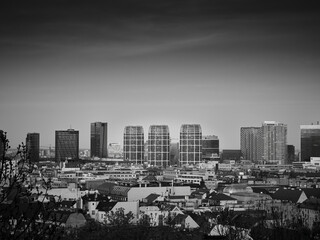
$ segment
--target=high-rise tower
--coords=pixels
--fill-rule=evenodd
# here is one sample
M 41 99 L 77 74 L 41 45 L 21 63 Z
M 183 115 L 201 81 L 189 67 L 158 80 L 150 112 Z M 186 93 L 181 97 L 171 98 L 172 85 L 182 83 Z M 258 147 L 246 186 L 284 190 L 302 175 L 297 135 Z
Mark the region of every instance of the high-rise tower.
M 256 162 L 260 160 L 262 160 L 262 150 L 263 146 L 262 137 L 262 131 L 261 127 L 242 127 L 240 130 L 240 145 L 242 156 L 245 160 L 252 160 L 250 161 Z
M 287 125 L 273 121 L 265 121 L 262 125 L 262 134 L 263 148 L 262 159 L 267 162 L 274 161 L 274 160 L 280 162 L 278 163 L 284 164 L 286 160 L 287 144 Z
M 316 125 L 302 125 L 300 126 L 301 136 L 301 161 L 310 161 L 310 157 L 320 157 L 320 127 L 319 123 Z
M 184 124 L 181 126 L 180 133 L 180 155 L 179 162 L 180 166 L 185 165 L 195 165 L 201 162 L 202 160 L 202 133 L 201 126 L 198 124 Z
M 169 129 L 167 125 L 152 125 L 149 127 L 148 140 L 148 163 L 155 166 L 161 166 L 165 168 L 169 165 L 170 157 L 170 142 Z
M 207 136 L 203 136 L 202 139 L 202 155 L 203 159 L 205 157 L 209 158 L 213 156 L 214 155 L 219 156 L 219 140 L 217 136 L 213 135 L 209 135 Z
M 40 147 L 40 134 L 38 133 L 28 133 L 26 139 L 26 145 L 27 153 L 31 162 L 37 162 L 39 161 Z
M 55 155 L 56 161 L 63 161 L 69 159 L 78 159 L 79 157 L 79 131 L 77 131 L 73 129 L 70 129 L 66 130 L 59 130 L 55 131 Z
M 141 126 L 126 126 L 124 130 L 124 140 L 123 147 L 124 145 L 123 152 L 124 160 L 127 161 L 131 161 L 137 164 L 142 164 L 144 160 L 144 134 L 143 127 Z
M 107 122 L 101 123 L 103 122 L 93 122 L 95 123 L 91 123 L 91 130 L 90 147 L 91 157 L 106 158 L 108 157 L 108 124 Z

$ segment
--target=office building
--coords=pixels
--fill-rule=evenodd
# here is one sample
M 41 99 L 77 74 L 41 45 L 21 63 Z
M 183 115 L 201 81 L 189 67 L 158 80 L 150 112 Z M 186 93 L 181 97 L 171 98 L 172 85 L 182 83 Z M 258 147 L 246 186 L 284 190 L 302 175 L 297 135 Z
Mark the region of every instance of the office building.
M 311 156 L 312 157 L 320 157 L 320 127 L 319 122 L 315 125 L 302 125 L 300 126 L 301 136 L 301 161 L 310 161 Z
M 198 124 L 184 124 L 181 126 L 180 133 L 180 147 L 179 162 L 180 166 L 187 165 L 194 165 L 199 164 L 202 160 L 202 133 L 201 126 Z
M 209 135 L 207 136 L 203 136 L 202 139 L 202 158 L 206 158 L 217 157 L 219 156 L 219 140 L 217 136 L 213 135 Z
M 73 129 L 70 129 L 66 130 L 59 130 L 55 131 L 55 155 L 56 161 L 64 161 L 70 159 L 78 159 L 79 157 L 79 131 L 77 131 Z
M 26 139 L 26 148 L 28 157 L 31 162 L 37 162 L 39 161 L 40 149 L 40 134 L 38 133 L 28 133 Z
M 165 168 L 169 166 L 170 158 L 170 138 L 169 129 L 167 125 L 152 125 L 149 127 L 148 138 L 148 163 L 151 165 L 156 166 L 160 166 Z
M 263 145 L 262 138 L 262 131 L 261 127 L 242 127 L 240 130 L 240 147 L 243 159 L 252 161 L 253 162 L 257 162 L 261 160 L 262 158 L 262 149 Z
M 126 126 L 124 130 L 124 134 L 123 151 L 124 161 L 130 161 L 136 164 L 142 164 L 144 161 L 144 134 L 143 127 L 141 126 Z
M 175 166 L 177 166 L 179 163 L 179 140 L 177 139 L 171 139 L 170 142 L 170 165 Z
M 263 147 L 262 158 L 265 163 L 275 163 L 284 164 L 286 160 L 287 146 L 287 127 L 285 124 L 276 122 L 274 121 L 265 121 L 262 125 L 262 139 Z
M 286 164 L 292 164 L 295 160 L 295 146 L 293 145 L 287 145 L 287 160 Z
M 106 122 L 93 122 L 95 123 L 91 123 L 91 128 L 90 149 L 90 153 L 91 157 L 106 158 L 108 157 L 108 123 Z
M 224 149 L 223 151 L 222 149 L 221 160 L 233 160 L 237 162 L 238 162 L 242 159 L 242 155 L 241 150 L 235 149 Z

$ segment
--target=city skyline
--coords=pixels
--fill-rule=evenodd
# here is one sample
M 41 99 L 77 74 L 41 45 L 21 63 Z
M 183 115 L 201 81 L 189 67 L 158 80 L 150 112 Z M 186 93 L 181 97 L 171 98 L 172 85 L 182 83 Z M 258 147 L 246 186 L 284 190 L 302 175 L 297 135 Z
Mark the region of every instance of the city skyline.
M 288 128 L 288 143 L 300 149 L 300 125 L 306 125 L 319 120 L 320 88 L 320 55 L 319 10 L 313 2 L 294 1 L 267 1 L 258 3 L 252 0 L 200 1 L 155 1 L 151 4 L 146 0 L 132 1 L 123 0 L 119 3 L 112 1 L 60 1 L 44 2 L 33 0 L 25 2 L 6 3 L 0 10 L 0 70 L 2 77 L 0 89 L 0 129 L 7 132 L 11 147 L 15 148 L 24 140 L 28 132 L 40 133 L 42 146 L 55 146 L 55 130 L 73 128 L 79 131 L 80 148 L 90 148 L 90 123 L 100 121 L 109 123 L 108 142 L 122 144 L 123 128 L 129 125 L 141 125 L 145 130 L 151 125 L 168 125 L 171 138 L 179 139 L 179 131 L 182 124 L 200 124 L 204 135 L 215 135 L 219 137 L 221 149 L 240 149 L 240 127 L 259 126 L 262 122 L 270 120 L 285 123 Z

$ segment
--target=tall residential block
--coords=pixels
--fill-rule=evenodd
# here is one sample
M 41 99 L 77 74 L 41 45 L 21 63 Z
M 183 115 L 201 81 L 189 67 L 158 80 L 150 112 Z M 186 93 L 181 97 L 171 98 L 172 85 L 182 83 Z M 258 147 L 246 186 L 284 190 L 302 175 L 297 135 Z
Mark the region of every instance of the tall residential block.
M 209 158 L 215 155 L 218 156 L 219 156 L 219 140 L 217 136 L 213 135 L 209 135 L 207 136 L 203 136 L 202 139 L 202 157 Z
M 201 126 L 198 124 L 184 124 L 181 126 L 180 133 L 180 145 L 179 143 L 180 149 L 179 162 L 180 166 L 187 165 L 194 165 L 199 164 L 202 160 L 202 133 Z
M 63 161 L 69 159 L 78 159 L 79 157 L 79 131 L 77 131 L 73 129 L 70 129 L 66 130 L 59 130 L 55 131 L 55 157 L 56 161 Z
M 256 162 L 262 160 L 262 150 L 263 146 L 262 137 L 262 131 L 261 127 L 242 127 L 240 130 L 240 147 L 243 159 L 253 161 L 251 162 Z
M 301 136 L 301 161 L 310 161 L 311 156 L 312 157 L 320 157 L 320 126 L 318 121 L 318 124 L 314 125 L 302 125 L 300 126 Z
M 149 127 L 148 138 L 148 163 L 151 165 L 156 166 L 160 166 L 165 168 L 169 166 L 170 158 L 170 138 L 169 129 L 167 125 L 152 125 Z
M 137 164 L 142 164 L 144 161 L 144 134 L 143 127 L 141 126 L 126 126 L 124 130 L 123 154 L 124 160 L 125 161 L 131 161 Z
M 90 146 L 91 157 L 106 158 L 108 157 L 108 123 L 106 122 L 93 122 L 95 123 L 91 123 Z
M 265 121 L 262 125 L 262 138 L 263 146 L 262 159 L 266 162 L 277 162 L 283 165 L 286 161 L 287 145 L 287 125 L 285 124 L 273 121 Z
M 31 162 L 37 162 L 39 161 L 40 149 L 40 134 L 38 133 L 28 133 L 26 139 L 26 148 L 28 156 Z

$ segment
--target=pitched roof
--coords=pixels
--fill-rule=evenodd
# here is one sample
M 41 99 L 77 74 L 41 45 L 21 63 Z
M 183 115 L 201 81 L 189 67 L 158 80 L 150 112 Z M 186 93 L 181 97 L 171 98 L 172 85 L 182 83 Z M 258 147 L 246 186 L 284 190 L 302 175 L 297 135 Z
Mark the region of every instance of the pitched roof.
M 116 184 L 112 182 L 106 182 L 104 183 L 100 184 L 102 185 L 97 186 L 97 189 L 100 193 L 105 194 L 110 194 L 113 188 Z
M 127 195 L 128 191 L 132 188 L 131 187 L 121 186 L 114 186 L 112 190 L 111 189 L 111 194 L 120 196 L 124 196 L 127 197 Z
M 84 202 L 101 201 L 107 200 L 109 199 L 107 195 L 99 194 L 96 193 L 92 194 L 84 195 L 82 198 Z
M 301 208 L 308 209 L 317 210 L 315 211 L 320 211 L 320 199 L 314 198 L 311 197 L 311 198 L 305 201 L 298 206 Z
M 99 202 L 99 203 L 96 208 L 99 211 L 103 211 L 108 212 L 115 206 L 117 202 Z
M 274 199 L 280 200 L 283 201 L 289 201 L 293 203 L 297 203 L 300 197 L 303 192 L 303 191 L 295 189 L 288 189 L 280 188 L 272 195 L 270 196 Z
M 152 194 L 148 195 L 145 199 L 148 201 L 146 202 L 152 202 L 156 200 L 160 195 L 156 194 Z
M 320 199 L 320 188 L 302 188 L 301 190 L 305 193 L 308 199 L 311 197 L 317 198 Z
M 216 201 L 231 201 L 236 200 L 236 199 L 225 194 L 221 193 L 211 193 L 208 197 L 208 199 Z

